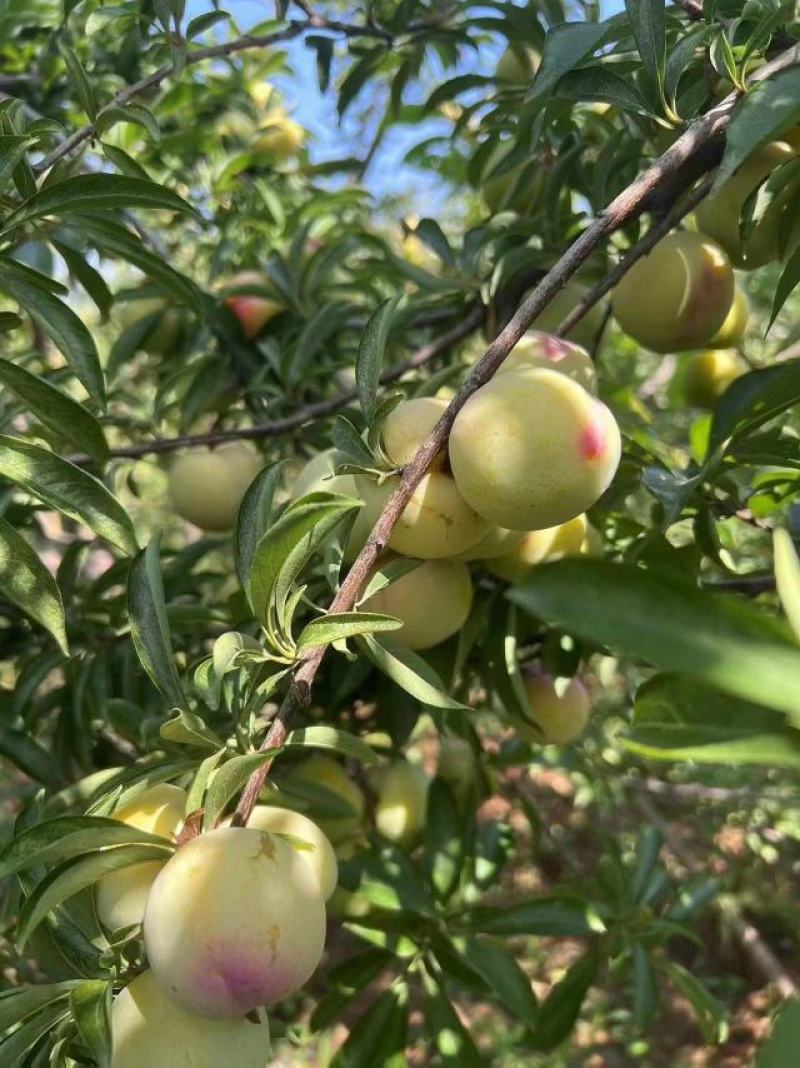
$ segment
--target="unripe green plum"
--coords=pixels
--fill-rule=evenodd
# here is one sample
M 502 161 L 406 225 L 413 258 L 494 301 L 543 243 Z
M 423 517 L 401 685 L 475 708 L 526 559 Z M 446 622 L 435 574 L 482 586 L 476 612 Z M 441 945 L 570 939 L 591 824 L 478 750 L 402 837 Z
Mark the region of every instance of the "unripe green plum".
M 402 576 L 376 593 L 362 606 L 364 610 L 392 615 L 403 621 L 403 628 L 388 633 L 388 638 L 411 649 L 419 650 L 433 647 L 459 631 L 468 618 L 472 602 L 473 592 L 469 571 L 464 563 L 453 560 L 428 560 L 412 571 Z
M 748 323 L 750 311 L 749 302 L 745 292 L 736 286 L 734 299 L 729 312 L 718 332 L 713 336 L 707 344 L 710 349 L 724 349 L 737 348 L 743 341 Z
M 281 162 L 294 157 L 303 147 L 306 137 L 306 130 L 282 111 L 277 111 L 268 116 L 268 122 L 257 132 L 251 145 L 251 151 L 258 156 L 266 156 L 274 161 Z
M 532 331 L 525 334 L 497 370 L 496 376 L 526 368 L 548 368 L 559 372 L 568 376 L 592 393 L 597 393 L 597 380 L 595 366 L 586 350 L 580 346 L 561 338 L 536 331 Z
M 696 354 L 690 358 L 683 380 L 684 395 L 687 402 L 691 405 L 711 410 L 730 384 L 748 369 L 736 351 L 728 350 L 710 350 Z
M 530 325 L 530 329 L 547 334 L 553 335 L 566 317 L 589 291 L 588 287 L 571 278 L 541 313 Z M 603 301 L 599 301 L 591 307 L 578 323 L 565 335 L 566 339 L 586 349 L 591 350 L 604 324 L 607 304 Z
M 740 230 L 740 218 L 744 204 L 760 183 L 782 164 L 794 158 L 796 154 L 790 144 L 775 140 L 754 152 L 723 185 L 715 195 L 704 198 L 695 211 L 695 219 L 699 230 L 719 243 L 735 266 L 748 269 L 756 268 L 778 257 L 781 221 L 780 214 L 772 212 L 757 224 L 743 243 Z M 786 203 L 796 192 L 796 187 L 790 186 L 778 196 Z
M 166 995 L 149 970 L 139 975 L 120 992 L 113 1002 L 111 1019 L 112 1033 L 112 1052 L 110 1068 L 219 1068 L 223 1065 L 239 1068 L 267 1068 L 271 1055 L 269 1022 L 262 1012 L 257 1023 L 249 1019 L 206 1019 L 187 1012 Z
M 477 560 L 491 559 L 508 554 L 525 538 L 525 532 L 508 530 L 508 529 L 497 526 L 491 528 L 487 534 L 472 548 L 458 555 L 456 559 L 466 562 Z
M 447 408 L 447 401 L 436 397 L 428 396 L 402 401 L 396 406 L 385 420 L 382 430 L 384 449 L 391 462 L 400 469 L 411 461 Z M 431 469 L 441 469 L 445 459 L 444 454 L 440 454 L 434 462 Z
M 275 300 L 259 294 L 227 292 L 242 287 L 259 287 L 270 288 L 269 278 L 256 271 L 245 271 L 237 274 L 226 281 L 223 289 L 229 294 L 224 297 L 223 303 L 238 318 L 243 334 L 249 339 L 255 338 L 268 322 L 284 310 L 282 305 Z
M 314 753 L 295 768 L 293 768 L 287 784 L 319 786 L 335 795 L 351 809 L 351 815 L 315 816 L 315 821 L 332 843 L 336 846 L 343 842 L 352 840 L 363 833 L 364 823 L 365 799 L 360 787 L 349 777 L 343 767 L 331 758 Z
M 95 902 L 98 918 L 107 929 L 113 931 L 139 924 L 143 921 L 147 898 L 152 884 L 166 862 L 147 861 L 110 872 L 97 883 L 95 889 Z M 183 822 L 186 799 L 185 791 L 171 784 L 160 784 L 146 790 L 113 813 L 113 818 L 133 828 L 174 840 Z
M 650 253 L 635 263 L 615 288 L 613 301 L 614 313 L 621 328 L 634 339 L 655 352 L 685 351 L 705 344 L 719 331 L 732 308 L 735 287 L 733 271 L 729 260 L 720 246 L 702 234 L 682 231 L 667 236 L 658 243 Z
M 585 515 L 580 515 L 565 523 L 554 527 L 528 532 L 512 551 L 499 558 L 488 560 L 486 566 L 491 573 L 511 583 L 519 583 L 529 574 L 532 568 L 539 564 L 581 554 L 587 533 L 588 525 Z
M 576 740 L 585 731 L 590 711 L 590 702 L 587 690 L 579 679 L 574 678 L 564 685 L 558 685 L 550 675 L 536 673 L 523 681 L 529 703 L 531 716 L 542 731 L 521 721 L 515 722 L 518 732 L 523 739 L 535 744 L 547 744 L 566 745 Z
M 404 760 L 399 760 L 381 770 L 377 783 L 377 798 L 374 814 L 376 827 L 380 834 L 392 841 L 402 844 L 410 844 L 418 835 L 426 823 L 427 801 L 430 780 L 421 767 Z
M 325 937 L 325 907 L 317 877 L 308 862 L 282 838 L 250 827 L 225 827 L 197 836 L 179 849 L 157 876 L 148 898 L 143 927 L 147 956 L 153 975 L 162 988 L 188 1012 L 213 1018 L 239 1017 L 256 1008 L 278 1002 L 299 990 L 316 970 L 323 952 Z
M 511 84 L 517 86 L 526 86 L 530 84 L 539 67 L 541 58 L 539 52 L 533 48 L 524 48 L 514 45 L 509 45 L 500 58 L 495 69 L 495 77 L 497 81 Z
M 536 368 L 502 375 L 473 393 L 456 418 L 449 438 L 449 455 L 457 488 L 468 504 L 489 522 L 514 530 L 530 531 L 556 526 L 578 516 L 592 506 L 610 484 L 621 457 L 620 431 L 609 409 L 570 378 L 556 371 Z
M 456 556 L 476 544 L 488 530 L 488 523 L 464 499 L 451 476 L 447 472 L 434 470 L 426 474 L 415 489 L 390 536 L 388 544 L 390 548 L 402 554 L 423 559 L 436 559 Z M 366 502 L 362 511 L 365 539 L 399 481 L 396 476 L 389 477 L 379 484 L 368 476 L 360 475 L 356 477 L 357 495 Z
M 466 739 L 453 735 L 447 735 L 440 740 L 437 767 L 437 776 L 449 785 L 457 798 L 462 799 L 468 793 L 475 781 L 477 769 L 475 755 L 471 745 Z
M 144 297 L 139 299 L 123 301 L 115 305 L 116 320 L 124 330 L 141 320 L 158 312 L 160 316 L 140 343 L 139 349 L 152 355 L 171 355 L 180 343 L 183 330 L 183 317 L 179 309 L 168 304 L 163 297 Z
M 292 489 L 292 499 L 296 500 L 303 496 L 316 492 L 328 492 L 358 499 L 362 497 L 353 474 L 334 474 L 335 468 L 347 462 L 345 456 L 336 449 L 329 449 L 318 453 L 308 461 L 296 477 Z M 364 505 L 355 516 L 343 553 L 345 562 L 352 562 L 364 544 L 378 515 Z
M 483 167 L 480 182 L 480 190 L 488 208 L 493 215 L 503 211 L 513 211 L 522 216 L 529 215 L 534 211 L 542 196 L 546 183 L 546 170 L 541 164 L 531 165 L 524 161 L 498 174 L 493 173 L 509 153 L 509 146 L 505 143 L 500 143 L 489 155 Z
M 319 883 L 323 899 L 328 900 L 334 891 L 338 880 L 338 864 L 332 844 L 318 824 L 302 814 L 289 809 L 276 806 L 257 805 L 253 810 L 247 826 L 274 834 L 287 835 L 309 845 L 311 849 L 299 849 L 300 854 L 310 865 Z
M 186 452 L 175 460 L 170 468 L 169 489 L 174 508 L 179 515 L 202 529 L 215 532 L 228 530 L 233 526 L 243 497 L 262 465 L 259 455 L 244 443 L 233 442 L 213 449 L 199 448 Z
M 585 538 L 581 547 L 581 554 L 587 556 L 594 558 L 600 558 L 604 555 L 605 549 L 603 537 L 601 533 L 587 521 Z

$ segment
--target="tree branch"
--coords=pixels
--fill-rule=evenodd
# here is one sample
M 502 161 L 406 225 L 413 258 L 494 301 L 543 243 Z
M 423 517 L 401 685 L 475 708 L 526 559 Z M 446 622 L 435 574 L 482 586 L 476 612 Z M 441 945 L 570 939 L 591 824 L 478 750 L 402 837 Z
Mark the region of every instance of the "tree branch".
M 329 398 L 305 405 L 286 417 L 250 427 L 157 439 L 111 449 L 109 455 L 113 458 L 139 458 L 146 455 L 172 452 L 182 448 L 221 444 L 229 441 L 266 439 L 284 435 L 315 419 L 330 415 L 358 400 L 357 390 L 351 390 Z M 387 384 L 396 381 L 409 372 L 427 364 L 473 332 L 483 322 L 484 312 L 482 305 L 476 305 L 462 320 L 435 340 L 422 346 L 406 361 L 386 370 L 381 376 L 381 384 Z M 86 467 L 95 461 L 84 453 L 67 457 L 73 464 Z
M 710 142 L 723 137 L 740 92 L 734 91 L 712 110 L 694 122 L 659 159 L 622 191 L 575 241 L 522 304 L 479 361 L 411 462 L 400 473 L 398 484 L 328 609 L 328 615 L 351 611 L 412 494 L 440 451 L 444 448 L 456 416 L 473 393 L 488 382 L 530 325 L 602 242 L 644 212 L 661 185 L 675 183 L 678 196 L 682 171 L 691 171 Z M 283 746 L 294 711 L 309 704 L 311 688 L 325 652 L 325 646 L 312 649 L 301 659 L 290 688 L 262 743 L 261 751 Z M 236 822 L 245 826 L 267 777 L 271 761 L 266 763 L 249 779 L 236 808 Z M 759 70 L 750 81 L 758 81 L 798 62 L 800 47 L 795 46 Z

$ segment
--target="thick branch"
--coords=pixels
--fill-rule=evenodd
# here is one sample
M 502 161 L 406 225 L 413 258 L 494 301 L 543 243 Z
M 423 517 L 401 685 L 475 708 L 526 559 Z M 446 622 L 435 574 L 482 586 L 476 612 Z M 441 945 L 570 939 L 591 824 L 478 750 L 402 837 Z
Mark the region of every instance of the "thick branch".
M 477 364 L 413 459 L 401 472 L 397 486 L 331 604 L 329 614 L 335 615 L 352 609 L 412 494 L 438 454 L 445 446 L 455 418 L 470 396 L 490 379 L 530 325 L 600 244 L 643 212 L 660 185 L 672 182 L 686 166 L 691 167 L 710 141 L 723 136 L 740 93 L 732 92 L 723 102 L 692 124 L 661 157 L 619 194 L 563 255 L 526 299 Z M 262 744 L 262 749 L 277 748 L 283 745 L 291 718 L 297 708 L 308 704 L 312 684 L 326 650 L 321 647 L 309 651 L 299 664 L 292 687 L 283 702 Z M 266 763 L 249 780 L 237 808 L 237 821 L 246 824 L 269 771 Z M 796 46 L 758 71 L 752 80 L 759 80 L 798 62 L 800 49 Z
M 357 401 L 358 395 L 354 389 L 329 398 L 305 405 L 286 417 L 250 427 L 158 439 L 110 449 L 111 458 L 139 458 L 146 455 L 172 452 L 182 448 L 221 444 L 229 441 L 266 439 L 281 436 L 311 421 L 334 413 Z M 484 313 L 482 305 L 476 305 L 459 323 L 435 340 L 422 346 L 406 361 L 386 370 L 381 377 L 382 384 L 394 382 L 409 372 L 427 364 L 473 332 L 483 321 Z M 93 462 L 90 457 L 81 454 L 69 458 L 75 465 L 86 466 Z

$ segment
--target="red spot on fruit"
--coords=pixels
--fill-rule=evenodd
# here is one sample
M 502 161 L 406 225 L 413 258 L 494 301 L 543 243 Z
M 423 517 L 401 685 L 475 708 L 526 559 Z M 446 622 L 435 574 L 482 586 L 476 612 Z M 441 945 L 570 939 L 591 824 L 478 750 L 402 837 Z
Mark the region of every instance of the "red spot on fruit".
M 605 447 L 606 443 L 603 428 L 597 423 L 591 423 L 581 431 L 579 442 L 579 450 L 581 455 L 585 460 L 590 461 L 595 460 L 601 457 L 605 451 Z
M 545 358 L 550 361 L 556 363 L 561 361 L 569 354 L 571 346 L 560 339 L 554 336 L 543 334 L 540 339 L 542 343 Z

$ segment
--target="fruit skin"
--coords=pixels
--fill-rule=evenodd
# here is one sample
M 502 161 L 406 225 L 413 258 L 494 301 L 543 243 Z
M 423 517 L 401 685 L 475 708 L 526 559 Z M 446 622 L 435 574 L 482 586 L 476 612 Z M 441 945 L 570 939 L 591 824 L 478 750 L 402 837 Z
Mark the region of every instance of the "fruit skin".
M 178 457 L 171 466 L 169 476 L 169 491 L 175 511 L 183 518 L 204 530 L 218 532 L 229 530 L 233 526 L 243 497 L 262 465 L 259 455 L 243 443 L 234 442 L 212 449 L 194 449 Z
M 513 550 L 525 538 L 525 532 L 508 530 L 508 529 L 497 526 L 491 528 L 487 534 L 473 547 L 459 555 L 456 559 L 466 562 L 489 559 L 505 555 Z
M 102 878 L 95 886 L 95 905 L 98 917 L 107 930 L 112 931 L 142 923 L 147 897 L 154 880 L 166 862 L 147 861 L 112 872 Z M 146 790 L 113 813 L 113 818 L 129 826 L 174 840 L 184 820 L 186 794 L 184 790 L 171 784 L 160 784 Z
M 276 806 L 257 805 L 253 810 L 247 826 L 274 834 L 290 835 L 311 845 L 311 850 L 299 850 L 300 855 L 309 863 L 318 881 L 323 898 L 328 901 L 335 889 L 338 879 L 338 864 L 332 844 L 317 823 L 300 813 Z
M 590 702 L 588 693 L 580 680 L 572 678 L 560 693 L 552 676 L 542 673 L 529 675 L 523 682 L 530 707 L 531 716 L 542 730 L 537 730 L 533 725 L 515 721 L 515 725 L 522 739 L 535 744 L 547 744 L 566 745 L 576 740 L 585 731 L 590 712 Z
M 547 179 L 547 173 L 544 167 L 523 162 L 499 174 L 493 174 L 511 149 L 504 142 L 494 148 L 481 169 L 480 190 L 486 204 L 492 214 L 497 214 L 502 211 L 513 211 L 522 216 L 533 213 L 544 191 Z
M 523 580 L 536 565 L 542 563 L 582 554 L 588 530 L 588 524 L 585 515 L 580 515 L 565 523 L 551 528 L 529 532 L 511 552 L 498 558 L 488 560 L 485 565 L 491 573 L 511 583 L 517 583 Z
M 717 349 L 737 348 L 742 342 L 745 335 L 750 313 L 749 301 L 745 292 L 736 286 L 733 302 L 727 316 L 719 330 L 707 343 L 708 348 Z
M 637 341 L 656 352 L 682 351 L 704 345 L 719 331 L 731 310 L 734 297 L 734 277 L 730 262 L 720 246 L 705 235 L 684 231 L 669 235 L 660 241 L 650 253 L 635 263 L 616 287 L 613 300 L 614 313 L 622 329 Z
M 603 557 L 605 549 L 603 535 L 593 526 L 587 522 L 586 527 L 586 532 L 583 543 L 581 547 L 581 554 L 593 558 L 599 558 Z
M 230 293 L 223 298 L 223 303 L 236 317 L 246 338 L 252 340 L 257 336 L 268 322 L 284 310 L 283 306 L 275 300 L 255 294 L 241 293 Z M 256 271 L 243 271 L 226 280 L 224 287 L 225 291 L 242 287 L 261 287 L 270 288 L 269 278 Z
M 131 326 L 136 322 L 157 312 L 161 313 L 160 318 L 156 320 L 148 333 L 140 343 L 139 348 L 150 355 L 163 356 L 171 355 L 179 345 L 182 337 L 184 321 L 180 311 L 158 296 L 125 301 L 115 306 L 116 318 L 123 330 Z
M 719 398 L 733 381 L 748 370 L 736 351 L 726 350 L 710 350 L 695 354 L 689 361 L 685 371 L 683 382 L 684 395 L 688 404 L 712 410 Z
M 387 633 L 388 639 L 411 649 L 420 650 L 433 647 L 457 632 L 468 618 L 472 603 L 473 591 L 469 571 L 464 563 L 453 560 L 429 560 L 377 592 L 361 606 L 363 610 L 384 613 L 403 620 L 403 628 Z
M 524 335 L 497 370 L 496 376 L 525 368 L 548 368 L 566 375 L 582 386 L 590 393 L 597 393 L 597 377 L 594 363 L 584 348 L 564 339 L 537 331 L 530 331 Z
M 426 474 L 415 489 L 389 538 L 388 546 L 397 552 L 422 559 L 437 559 L 456 556 L 474 546 L 488 531 L 488 523 L 464 499 L 452 477 L 445 472 L 433 470 Z M 389 477 L 379 484 L 368 476 L 360 475 L 356 477 L 357 496 L 366 501 L 362 513 L 365 539 L 398 483 L 397 476 Z
M 476 759 L 471 745 L 466 739 L 453 735 L 447 735 L 440 740 L 437 767 L 437 776 L 450 786 L 457 799 L 463 800 L 469 792 L 475 781 L 477 770 Z
M 430 781 L 422 767 L 404 760 L 400 760 L 381 770 L 377 780 L 377 798 L 374 815 L 376 827 L 380 834 L 391 841 L 405 845 L 411 843 L 419 834 L 425 825 L 427 809 L 427 800 Z
M 495 78 L 499 81 L 519 86 L 528 86 L 537 72 L 541 58 L 539 52 L 533 48 L 521 48 L 517 46 L 510 45 L 502 54 L 495 69 Z
M 589 291 L 588 287 L 570 278 L 562 289 L 541 313 L 530 325 L 530 330 L 552 335 L 555 333 L 563 320 Z M 591 350 L 605 322 L 606 302 L 600 301 L 592 307 L 580 321 L 565 335 L 566 339 L 586 349 Z
M 308 461 L 296 477 L 292 490 L 292 500 L 296 500 L 303 496 L 316 492 L 329 492 L 358 499 L 363 496 L 358 487 L 354 476 L 349 474 L 334 474 L 335 468 L 346 462 L 346 456 L 332 448 L 318 453 Z M 366 541 L 377 515 L 363 507 L 355 516 L 343 554 L 345 562 L 352 562 Z
M 315 753 L 292 770 L 288 778 L 288 785 L 305 784 L 321 787 L 337 796 L 353 810 L 351 815 L 320 816 L 315 815 L 314 821 L 332 843 L 336 846 L 361 835 L 364 827 L 365 799 L 360 787 L 348 776 L 342 766 L 330 758 Z
M 112 1054 L 110 1068 L 217 1068 L 224 1064 L 244 1068 L 267 1068 L 271 1053 L 269 1024 L 264 1013 L 258 1024 L 248 1019 L 210 1020 L 187 1013 L 163 992 L 149 970 L 139 975 L 118 994 L 112 1005 Z
M 382 432 L 384 449 L 391 462 L 400 469 L 411 461 L 436 424 L 448 405 L 446 400 L 434 397 L 421 397 L 400 402 L 387 417 L 383 425 Z M 445 459 L 444 454 L 440 454 L 434 462 L 432 469 L 441 469 Z
M 768 144 L 751 155 L 723 185 L 715 195 L 705 198 L 694 211 L 698 230 L 719 242 L 736 268 L 754 269 L 778 257 L 781 221 L 779 213 L 773 213 L 757 224 L 744 243 L 741 238 L 740 219 L 744 203 L 762 181 L 781 164 L 794 158 L 796 154 L 791 145 L 779 140 Z M 796 193 L 796 186 L 789 186 L 779 199 L 786 201 Z
M 250 147 L 253 154 L 257 156 L 266 156 L 275 161 L 284 161 L 297 155 L 304 145 L 306 134 L 305 129 L 280 110 L 268 116 L 268 121 L 257 133 Z
M 567 522 L 591 507 L 610 484 L 621 457 L 620 431 L 609 409 L 566 375 L 547 369 L 526 369 L 497 377 L 471 395 L 456 418 L 449 439 L 449 455 L 456 484 L 464 499 L 489 522 L 514 530 L 538 530 Z
M 239 1017 L 256 1008 L 282 1000 L 301 988 L 319 965 L 325 942 L 325 908 L 318 881 L 309 863 L 282 838 L 253 828 L 223 827 L 191 839 L 168 861 L 154 882 L 147 903 L 143 926 L 147 956 L 153 975 L 164 991 L 190 1013 L 213 1018 Z

